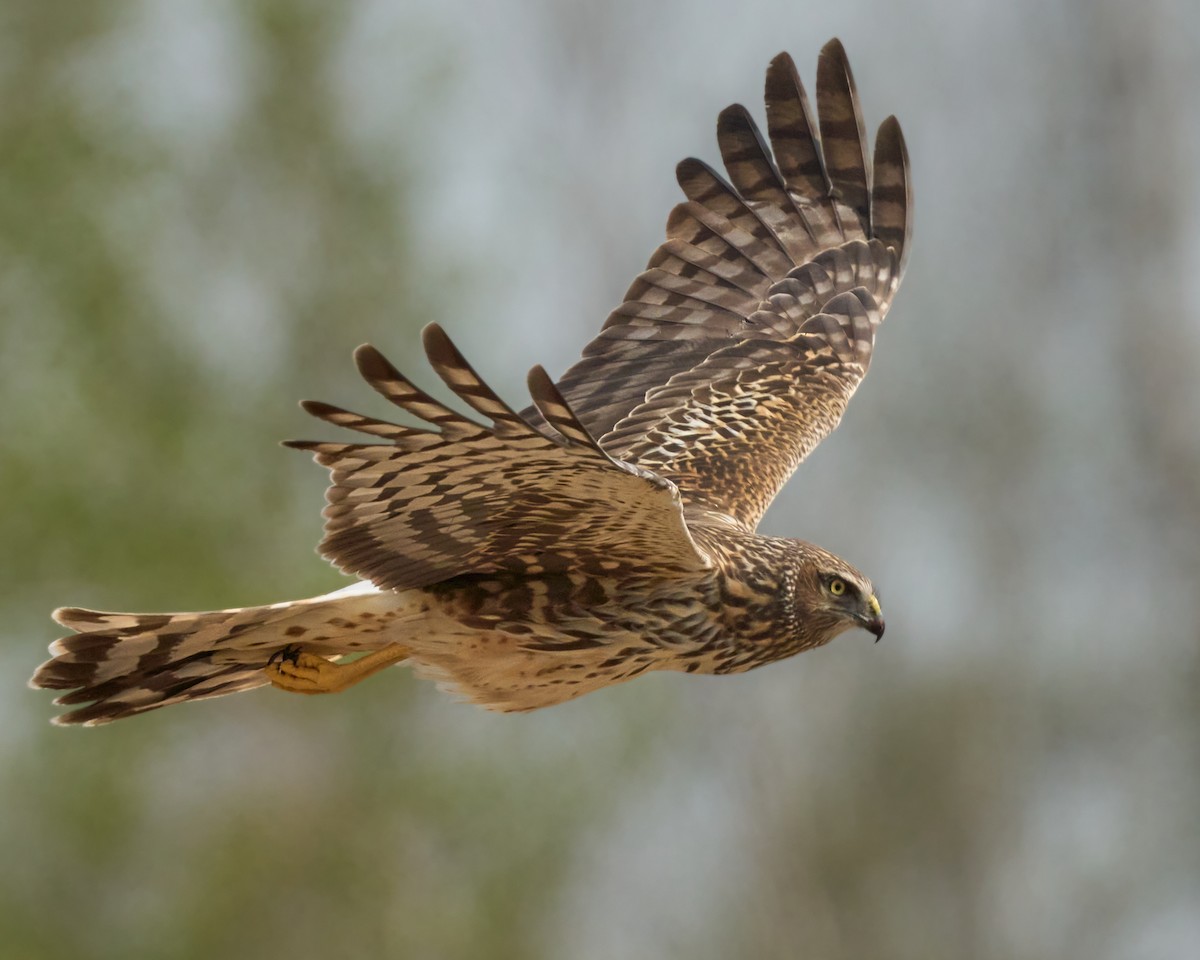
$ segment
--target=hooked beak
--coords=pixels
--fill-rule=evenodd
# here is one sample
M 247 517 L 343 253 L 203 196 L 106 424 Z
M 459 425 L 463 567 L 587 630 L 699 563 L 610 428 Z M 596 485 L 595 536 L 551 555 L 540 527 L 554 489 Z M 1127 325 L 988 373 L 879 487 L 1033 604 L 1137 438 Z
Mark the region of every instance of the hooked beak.
M 864 619 L 862 624 L 865 629 L 874 634 L 876 644 L 882 637 L 885 630 L 885 624 L 882 617 L 880 605 L 876 597 L 872 594 L 868 600 L 871 616 Z

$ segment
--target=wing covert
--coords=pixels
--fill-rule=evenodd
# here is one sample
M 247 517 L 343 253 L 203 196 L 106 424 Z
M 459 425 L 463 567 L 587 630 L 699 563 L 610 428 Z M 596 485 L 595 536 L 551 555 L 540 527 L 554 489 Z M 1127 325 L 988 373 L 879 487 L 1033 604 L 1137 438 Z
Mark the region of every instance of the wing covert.
M 753 530 L 778 490 L 812 449 L 837 426 L 849 400 L 869 367 L 879 313 L 874 299 L 860 287 L 835 296 L 783 343 L 775 339 L 748 336 L 719 350 L 701 364 L 648 394 L 646 402 L 615 428 L 611 436 L 628 438 L 622 456 L 673 479 L 686 504 L 730 516 L 746 529 Z
M 306 411 L 322 420 L 376 437 L 374 443 L 286 442 L 288 446 L 309 451 L 333 473 L 327 494 L 326 531 L 319 551 L 344 571 L 370 580 L 382 588 L 419 587 L 469 573 L 552 574 L 569 570 L 648 570 L 662 576 L 708 568 L 709 563 L 688 534 L 676 485 L 639 467 L 616 460 L 602 450 L 548 376 L 537 367 L 530 375 L 530 391 L 542 425 L 536 426 L 510 408 L 479 378 L 440 328 L 431 324 L 422 335 L 430 364 L 452 391 L 489 422 L 482 424 L 450 408 L 415 386 L 371 346 L 360 347 L 355 356 L 361 374 L 378 393 L 425 423 L 416 427 L 399 425 L 322 403 L 304 402 Z

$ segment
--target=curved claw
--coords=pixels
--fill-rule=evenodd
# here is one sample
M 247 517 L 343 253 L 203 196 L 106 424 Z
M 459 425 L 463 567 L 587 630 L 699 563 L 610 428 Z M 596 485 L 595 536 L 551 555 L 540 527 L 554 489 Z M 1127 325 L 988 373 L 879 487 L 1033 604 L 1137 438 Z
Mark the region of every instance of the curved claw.
M 294 665 L 298 664 L 300 656 L 302 652 L 301 648 L 295 644 L 289 644 L 272 653 L 267 662 L 267 666 L 272 666 L 278 663 L 286 661 Z

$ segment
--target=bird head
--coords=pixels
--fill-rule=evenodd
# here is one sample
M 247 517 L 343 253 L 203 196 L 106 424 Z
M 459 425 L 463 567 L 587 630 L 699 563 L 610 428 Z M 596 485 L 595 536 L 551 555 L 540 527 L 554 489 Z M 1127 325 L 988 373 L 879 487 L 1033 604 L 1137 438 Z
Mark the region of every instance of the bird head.
M 819 548 L 804 543 L 800 558 L 794 569 L 796 581 L 795 593 L 799 625 L 817 639 L 815 645 L 828 642 L 841 633 L 854 627 L 860 627 L 875 635 L 877 641 L 882 637 L 885 627 L 880 606 L 871 580 L 841 559 Z

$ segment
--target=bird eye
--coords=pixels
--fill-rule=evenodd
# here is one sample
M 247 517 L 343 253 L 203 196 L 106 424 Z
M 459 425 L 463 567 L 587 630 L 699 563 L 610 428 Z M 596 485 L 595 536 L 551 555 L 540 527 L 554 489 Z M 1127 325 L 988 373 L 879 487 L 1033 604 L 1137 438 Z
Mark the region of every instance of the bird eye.
M 839 578 L 833 578 L 828 585 L 829 592 L 835 596 L 842 596 L 846 591 L 846 585 L 845 581 Z

